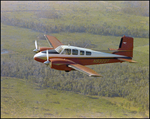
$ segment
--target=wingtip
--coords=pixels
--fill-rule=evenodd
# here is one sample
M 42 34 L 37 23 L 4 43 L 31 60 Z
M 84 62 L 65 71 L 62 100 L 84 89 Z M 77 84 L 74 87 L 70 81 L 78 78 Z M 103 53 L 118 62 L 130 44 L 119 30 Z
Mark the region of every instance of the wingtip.
M 132 63 L 137 63 L 137 61 L 132 60 L 131 64 Z
M 101 75 L 88 75 L 91 77 L 104 77 Z

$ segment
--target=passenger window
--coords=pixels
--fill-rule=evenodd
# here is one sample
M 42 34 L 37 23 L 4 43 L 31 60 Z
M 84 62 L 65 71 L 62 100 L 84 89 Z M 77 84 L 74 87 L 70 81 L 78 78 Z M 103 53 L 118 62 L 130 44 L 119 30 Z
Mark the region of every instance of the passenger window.
M 78 55 L 78 50 L 74 49 L 72 51 L 73 56 L 74 55 Z
M 71 55 L 71 49 L 64 49 L 63 53 L 61 54 L 70 55 Z
M 86 50 L 86 55 L 91 55 L 91 52 L 87 51 Z
M 84 55 L 84 51 L 80 51 L 80 55 Z

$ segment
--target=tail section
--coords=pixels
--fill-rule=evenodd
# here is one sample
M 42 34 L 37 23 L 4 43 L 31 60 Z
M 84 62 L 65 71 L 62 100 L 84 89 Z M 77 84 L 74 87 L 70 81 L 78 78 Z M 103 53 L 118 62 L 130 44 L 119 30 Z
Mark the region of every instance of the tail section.
M 112 53 L 114 54 L 121 55 L 123 55 L 129 57 L 132 59 L 133 55 L 133 39 L 134 38 L 130 37 L 123 36 L 121 39 L 119 47 L 117 50 L 117 53 L 116 51 Z

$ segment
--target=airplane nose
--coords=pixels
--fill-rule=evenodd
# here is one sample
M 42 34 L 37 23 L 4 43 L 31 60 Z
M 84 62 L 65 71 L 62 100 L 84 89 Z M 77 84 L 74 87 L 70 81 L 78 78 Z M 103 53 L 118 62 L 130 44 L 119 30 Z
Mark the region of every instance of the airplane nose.
M 35 54 L 33 58 L 35 60 L 37 60 L 37 54 Z
M 45 55 L 41 53 L 38 53 L 34 55 L 33 59 L 39 62 L 44 62 L 45 61 L 44 56 L 45 58 Z
M 33 59 L 37 61 L 39 60 L 40 56 L 40 54 L 38 53 L 34 55 Z

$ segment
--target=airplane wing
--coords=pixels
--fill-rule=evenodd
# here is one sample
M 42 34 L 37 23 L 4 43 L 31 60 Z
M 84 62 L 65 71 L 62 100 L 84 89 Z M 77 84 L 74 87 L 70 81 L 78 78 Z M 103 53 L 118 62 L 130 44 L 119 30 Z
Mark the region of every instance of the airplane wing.
M 118 58 L 118 60 L 123 61 L 129 62 L 132 63 L 136 63 L 136 61 L 130 59 Z
M 63 45 L 57 38 L 52 36 L 46 35 L 44 35 L 46 39 L 49 43 L 51 45 L 55 48 L 61 45 Z
M 71 64 L 67 66 L 69 67 L 79 71 L 87 74 L 92 77 L 100 77 L 102 76 L 98 74 L 98 73 L 91 69 L 85 66 L 78 64 Z

